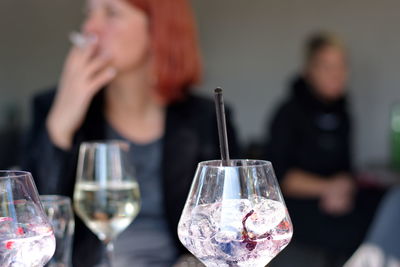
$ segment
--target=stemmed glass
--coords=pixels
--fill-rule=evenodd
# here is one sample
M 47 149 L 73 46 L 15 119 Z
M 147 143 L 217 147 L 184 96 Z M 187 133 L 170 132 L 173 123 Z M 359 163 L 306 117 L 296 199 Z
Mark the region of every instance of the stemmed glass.
M 21 171 L 0 171 L 0 266 L 5 267 L 9 267 L 13 266 L 23 267 L 42 266 L 48 262 L 54 254 L 55 248 L 55 239 L 52 227 L 48 220 L 40 202 L 37 190 L 30 173 Z
M 74 207 L 78 216 L 82 219 L 87 226 L 106 246 L 106 264 L 111 267 L 114 248 L 113 242 L 121 232 L 127 228 L 134 219 L 138 213 L 140 208 L 140 198 L 139 187 L 129 163 L 128 158 L 129 144 L 122 141 L 109 141 L 107 142 L 89 142 L 81 144 L 78 162 L 77 178 L 74 195 Z
M 288 245 L 292 237 L 293 227 L 271 164 L 270 162 L 258 160 L 230 160 L 227 165 L 218 160 L 199 163 L 190 192 L 179 222 L 178 233 L 180 240 L 187 249 L 207 266 L 232 266 L 261 267 L 267 264 Z

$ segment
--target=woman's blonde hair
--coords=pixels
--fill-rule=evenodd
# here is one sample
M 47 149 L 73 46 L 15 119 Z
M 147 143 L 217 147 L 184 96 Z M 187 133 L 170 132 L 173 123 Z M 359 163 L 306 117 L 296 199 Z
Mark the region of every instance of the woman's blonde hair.
M 305 59 L 306 65 L 312 61 L 312 60 L 317 53 L 324 49 L 328 47 L 333 47 L 341 50 L 345 53 L 345 46 L 343 42 L 339 36 L 333 33 L 329 32 L 318 32 L 314 34 L 307 40 L 305 50 Z

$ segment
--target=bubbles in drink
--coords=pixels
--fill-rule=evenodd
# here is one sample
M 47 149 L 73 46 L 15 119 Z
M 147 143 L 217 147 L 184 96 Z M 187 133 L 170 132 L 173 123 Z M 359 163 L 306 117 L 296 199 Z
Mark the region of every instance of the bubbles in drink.
M 287 246 L 291 239 L 293 231 L 287 215 L 287 211 L 284 205 L 278 201 L 262 198 L 256 198 L 251 201 L 246 199 L 230 199 L 211 204 L 200 205 L 191 210 L 187 210 L 182 216 L 178 229 L 179 236 L 182 242 L 188 249 L 191 252 L 208 266 L 242 266 L 251 267 L 264 266 L 282 250 Z

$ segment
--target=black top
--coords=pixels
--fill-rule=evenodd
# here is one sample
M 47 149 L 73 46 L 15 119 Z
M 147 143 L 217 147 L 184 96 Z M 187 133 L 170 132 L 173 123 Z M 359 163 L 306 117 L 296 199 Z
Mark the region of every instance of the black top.
M 322 176 L 327 177 L 343 172 L 351 172 L 350 150 L 351 146 L 350 138 L 351 132 L 349 115 L 347 109 L 345 97 L 333 102 L 323 102 L 314 92 L 310 85 L 303 78 L 297 78 L 291 86 L 291 93 L 289 99 L 280 106 L 272 121 L 269 139 L 266 149 L 266 158 L 272 162 L 278 179 L 281 180 L 289 170 L 294 168 Z M 343 224 L 349 221 L 352 214 L 340 217 L 332 217 L 320 211 L 317 199 L 305 199 L 285 198 L 294 224 L 294 236 L 296 240 L 333 249 L 339 249 L 349 246 L 353 247 L 360 240 L 352 235 L 356 232 L 348 233 L 354 229 Z
M 162 158 L 162 175 L 164 207 L 170 232 L 181 252 L 185 252 L 177 237 L 177 226 L 198 162 L 212 159 L 216 159 L 220 157 L 218 140 L 217 125 L 213 101 L 189 95 L 186 99 L 169 105 L 167 109 L 165 132 L 163 139 Z M 55 96 L 55 90 L 34 97 L 33 108 L 33 124 L 28 135 L 26 149 L 22 165 L 24 169 L 32 172 L 40 194 L 58 194 L 72 197 L 75 180 L 78 151 L 80 143 L 85 141 L 106 139 L 106 121 L 103 113 L 104 107 L 103 91 L 99 93 L 93 100 L 87 114 L 85 121 L 74 137 L 73 148 L 69 151 L 63 151 L 52 144 L 49 137 L 45 126 L 45 122 Z M 102 256 L 102 247 L 100 242 L 94 234 L 84 225 L 80 219 L 76 217 L 76 223 L 73 256 L 73 264 L 77 267 L 82 266 L 86 267 L 93 266 Z M 238 151 L 235 133 L 227 111 L 227 123 L 232 157 L 237 157 Z
M 280 106 L 273 119 L 270 129 L 270 136 L 267 148 L 267 157 L 273 162 L 275 170 L 279 179 L 283 178 L 288 169 L 297 168 L 323 176 L 328 176 L 336 174 L 340 172 L 348 172 L 351 170 L 350 149 L 350 136 L 351 132 L 349 115 L 347 109 L 346 100 L 344 97 L 332 102 L 324 102 L 317 97 L 313 90 L 304 79 L 298 78 L 293 83 L 291 89 L 291 94 L 288 100 Z
M 134 174 L 139 184 L 141 200 L 139 215 L 134 220 L 118 237 L 114 244 L 115 248 L 114 262 L 115 266 L 131 266 L 133 261 L 136 267 L 146 267 L 150 266 L 159 267 L 172 266 L 176 259 L 177 249 L 174 241 L 168 229 L 163 202 L 162 179 L 161 168 L 163 140 L 160 138 L 147 144 L 137 144 L 128 140 L 122 136 L 108 124 L 106 135 L 107 139 L 120 140 L 124 140 L 129 142 L 130 146 L 128 154 L 129 162 L 134 168 Z

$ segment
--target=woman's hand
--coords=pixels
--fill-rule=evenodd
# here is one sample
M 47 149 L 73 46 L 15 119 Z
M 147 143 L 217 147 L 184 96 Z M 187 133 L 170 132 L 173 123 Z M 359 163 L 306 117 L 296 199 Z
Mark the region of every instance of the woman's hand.
M 346 214 L 352 211 L 354 207 L 354 195 L 356 191 L 355 183 L 349 175 L 345 174 L 340 174 L 333 177 L 328 181 L 322 194 L 320 200 L 320 207 L 325 213 L 336 216 L 341 216 Z
M 56 97 L 47 119 L 46 124 L 49 135 L 54 144 L 62 149 L 67 150 L 71 148 L 75 133 L 79 129 L 83 122 L 91 102 L 95 94 L 115 77 L 116 71 L 110 66 L 108 57 L 104 55 L 96 55 L 95 52 L 97 48 L 97 42 L 94 41 L 84 47 L 73 47 L 67 57 Z

